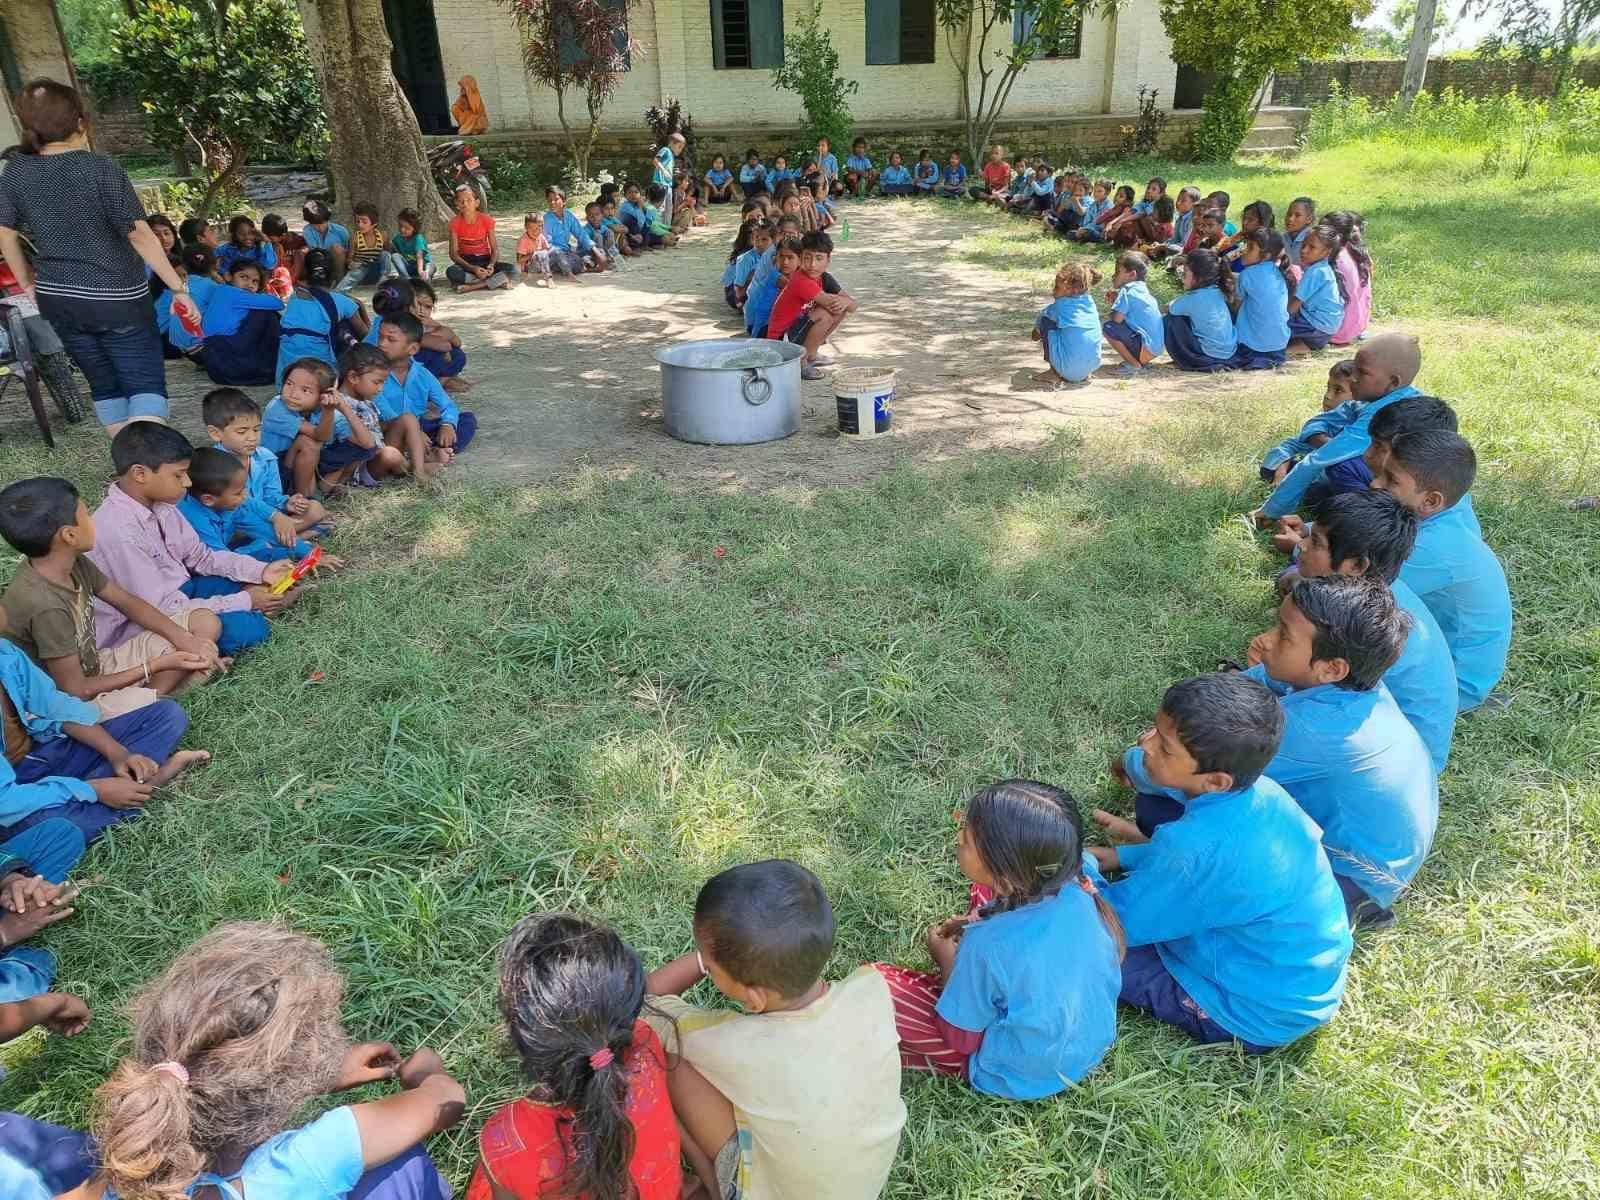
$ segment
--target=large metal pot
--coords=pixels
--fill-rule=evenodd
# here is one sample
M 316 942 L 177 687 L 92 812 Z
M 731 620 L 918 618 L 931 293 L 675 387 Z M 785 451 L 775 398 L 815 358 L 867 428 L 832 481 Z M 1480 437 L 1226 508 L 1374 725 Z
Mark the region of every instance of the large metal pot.
M 661 365 L 664 425 L 668 433 L 681 441 L 708 444 L 751 444 L 783 438 L 795 432 L 799 426 L 802 347 L 785 341 L 720 339 L 689 342 L 657 350 L 654 357 Z

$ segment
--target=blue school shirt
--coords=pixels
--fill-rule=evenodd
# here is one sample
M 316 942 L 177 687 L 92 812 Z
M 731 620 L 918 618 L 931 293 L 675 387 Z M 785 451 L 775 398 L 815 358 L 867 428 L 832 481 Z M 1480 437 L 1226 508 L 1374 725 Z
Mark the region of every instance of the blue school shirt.
M 1137 216 L 1152 213 L 1154 205 L 1151 201 L 1141 200 L 1132 205 L 1132 213 Z
M 1301 249 L 1307 236 L 1311 230 L 1312 226 L 1308 224 L 1296 233 L 1284 235 L 1285 251 L 1291 264 L 1300 265 Z
M 1433 763 L 1421 739 L 1382 682 L 1369 691 L 1356 691 L 1329 684 L 1296 691 L 1272 678 L 1260 664 L 1243 673 L 1277 693 L 1286 720 L 1279 750 L 1265 770 L 1322 830 L 1322 841 L 1334 874 L 1349 879 L 1381 905 L 1389 908 L 1420 868 L 1430 848 L 1438 820 L 1438 792 Z
M 815 160 L 817 164 L 827 175 L 831 179 L 838 178 L 839 169 L 837 156 L 831 152 Z
M 1041 180 L 1035 178 L 1029 183 L 1028 192 L 1037 197 L 1054 196 L 1055 182 L 1051 177 Z
M 314 297 L 303 297 L 296 291 L 287 301 L 280 324 L 280 338 L 276 369 L 276 380 L 280 386 L 289 365 L 297 359 L 306 357 L 315 358 L 330 365 L 336 364 L 330 337 L 330 323 L 323 305 Z M 353 318 L 359 310 L 355 299 L 345 293 L 327 292 L 339 320 Z M 377 328 L 375 319 L 373 330 Z
M 348 229 L 342 225 L 334 222 L 329 222 L 325 234 L 308 223 L 301 232 L 308 249 L 330 249 L 336 246 L 341 246 L 348 249 L 351 240 Z
M 237 332 L 244 320 L 247 312 L 254 310 L 282 311 L 285 303 L 270 293 L 254 293 L 229 285 L 216 287 L 203 313 L 202 329 L 204 336 L 228 336 Z
M 1180 213 L 1175 213 L 1173 229 L 1173 233 L 1167 244 L 1182 247 L 1186 242 L 1191 232 L 1196 209 L 1192 208 L 1188 212 Z
M 258 445 L 247 465 L 247 493 L 251 498 L 260 502 L 273 512 L 282 511 L 288 501 L 282 487 L 277 455 L 263 445 Z M 213 448 L 230 453 L 221 443 L 213 443 Z
M 542 218 L 544 232 L 554 250 L 565 251 L 570 249 L 571 240 L 575 238 L 581 253 L 591 253 L 592 241 L 585 223 L 579 220 L 569 208 L 558 217 L 553 211 L 546 211 Z
M 1301 303 L 1300 316 L 1320 332 L 1331 334 L 1338 329 L 1343 320 L 1344 304 L 1333 269 L 1327 260 L 1323 259 L 1304 268 L 1295 293 Z
M 279 264 L 276 252 L 270 241 L 264 239 L 254 247 L 247 249 L 236 245 L 230 241 L 219 245 L 214 255 L 218 274 L 227 275 L 235 264 L 242 262 L 253 262 L 262 268 L 264 272 L 269 272 Z
M 1263 503 L 1262 512 L 1275 519 L 1295 512 L 1306 490 L 1324 475 L 1326 468 L 1362 456 L 1371 443 L 1369 428 L 1374 414 L 1398 400 L 1422 394 L 1409 384 L 1368 403 L 1343 431 L 1321 446 L 1305 455 Z
M 1395 602 L 1412 617 L 1412 626 L 1399 659 L 1385 674 L 1382 681 L 1425 745 L 1436 775 L 1443 772 L 1448 762 L 1459 705 L 1457 680 L 1449 645 L 1439 625 L 1423 601 L 1407 584 L 1396 578 L 1390 585 Z
M 675 159 L 674 154 L 669 145 L 663 145 L 654 153 L 652 182 L 664 186 L 670 193 L 674 182 L 674 167 Z
M 1286 439 L 1265 453 L 1262 466 L 1268 470 L 1274 470 L 1288 460 L 1304 456 L 1313 450 L 1309 439 L 1320 434 L 1332 438 L 1349 426 L 1364 407 L 1364 401 L 1352 400 L 1338 405 L 1335 409 L 1318 413 L 1306 421 L 1295 436 Z
M 761 253 L 752 248 L 745 251 L 733 265 L 733 276 L 731 282 L 738 287 L 748 288 L 757 267 L 761 259 Z
M 62 722 L 96 726 L 101 720 L 97 707 L 61 691 L 16 643 L 0 638 L 0 681 L 22 725 L 35 741 L 43 742 L 63 737 Z M 10 825 L 37 811 L 66 804 L 70 801 L 95 802 L 97 793 L 82 779 L 51 775 L 29 784 L 18 783 L 11 763 L 0 754 L 0 826 Z
M 1238 350 L 1233 315 L 1219 288 L 1213 285 L 1187 291 L 1176 297 L 1168 308 L 1173 316 L 1188 316 L 1201 349 L 1209 357 L 1216 359 L 1231 359 Z
M 879 180 L 880 185 L 904 185 L 912 182 L 911 172 L 903 165 L 887 165 L 880 175 Z
M 1143 280 L 1135 280 L 1119 289 L 1111 311 L 1123 313 L 1126 324 L 1141 335 L 1145 345 L 1156 357 L 1164 353 L 1164 330 L 1158 303 Z
M 275 456 L 281 456 L 293 443 L 305 418 L 288 407 L 280 395 L 270 400 L 262 413 L 262 432 L 259 446 Z
M 1036 325 L 1042 332 L 1049 362 L 1059 375 L 1068 380 L 1082 381 L 1100 365 L 1101 323 L 1094 301 L 1086 292 L 1075 296 L 1058 297 L 1041 312 Z
M 1274 352 L 1284 350 L 1290 341 L 1287 306 L 1288 298 L 1287 285 L 1282 273 L 1275 263 L 1264 261 L 1240 269 L 1236 274 L 1236 288 L 1241 301 L 1236 318 L 1236 335 L 1238 343 L 1258 352 Z
M 726 169 L 721 169 L 713 168 L 707 171 L 706 176 L 707 180 L 715 186 L 719 187 L 732 179 L 732 173 Z
M 873 164 L 870 157 L 852 154 L 846 158 L 846 166 L 849 170 L 857 172 L 866 172 L 872 170 Z
M 755 269 L 748 289 L 745 310 L 747 332 L 754 336 L 762 336 L 781 288 L 780 279 L 775 263 L 775 244 L 762 254 Z
M 929 161 L 925 164 L 919 160 L 914 169 L 914 178 L 917 186 L 927 188 L 936 185 L 942 175 L 939 166 L 936 162 Z
M 1460 712 L 1467 712 L 1481 704 L 1503 676 L 1512 633 L 1513 617 L 1507 581 L 1500 562 L 1478 533 L 1476 519 L 1465 499 L 1420 523 L 1415 548 L 1401 569 L 1399 579 L 1412 589 L 1433 615 L 1446 640 L 1456 670 Z
M 747 163 L 741 166 L 739 173 L 740 182 L 745 184 L 766 183 L 768 175 L 767 168 L 759 162 L 753 165 Z
M 202 337 L 191 334 L 172 314 L 171 309 L 174 296 L 171 290 L 167 289 L 153 302 L 158 328 L 162 334 L 173 347 L 181 351 L 185 351 L 202 342 Z M 203 309 L 190 283 L 191 298 L 201 310 L 203 330 Z M 214 287 L 208 279 L 206 283 Z
M 1229 1033 L 1257 1045 L 1274 1046 L 1291 1042 L 1330 1020 L 1342 999 L 1352 941 L 1345 906 L 1315 825 L 1278 784 L 1263 776 L 1248 788 L 1185 798 L 1182 817 L 1158 826 L 1149 842 L 1117 847 L 1125 875 L 1103 892 L 1120 917 L 1129 947 L 1153 944 L 1164 965 L 1194 1002 Z M 1144 752 L 1133 746 L 1123 758 L 1130 779 L 1140 792 L 1162 794 L 1143 771 Z
M 1090 896 L 1071 882 L 1057 895 L 967 924 L 951 972 L 936 1006 L 939 1016 L 959 1029 L 984 1035 L 981 1045 L 969 1061 L 969 1081 L 980 1092 L 1023 1101 L 1058 1094 L 1097 1066 L 1115 1038 L 1117 999 L 1121 982 L 1121 968 L 1114 943 Z
M 300 539 L 290 548 L 279 543 L 271 524 L 272 511 L 259 501 L 248 498 L 236 509 L 225 511 L 207 506 L 191 493 L 180 498 L 177 507 L 194 529 L 201 542 L 213 550 L 229 550 L 269 563 L 291 557 L 302 558 L 311 552 L 310 543 Z
M 1112 202 L 1109 198 L 1101 202 L 1088 197 L 1082 204 L 1082 220 L 1079 227 L 1098 222 L 1102 214 L 1112 207 Z
M 53 1200 L 53 1189 L 48 1189 L 39 1173 L 29 1166 L 5 1151 L 0 1150 L 0 1193 L 13 1200 Z
M 742 252 L 740 256 L 730 260 L 726 264 L 720 279 L 722 286 L 726 287 L 732 285 L 739 260 L 746 252 Z
M 412 359 L 405 383 L 401 384 L 392 373 L 387 378 L 377 400 L 377 405 L 382 421 L 386 423 L 406 412 L 412 412 L 419 420 L 426 417 L 430 402 L 436 407 L 442 424 L 457 427 L 460 417 L 459 409 L 432 373 Z
M 942 169 L 940 177 L 943 185 L 947 187 L 957 187 L 964 184 L 968 176 L 968 172 L 965 164 L 958 164 L 954 166 L 946 166 Z

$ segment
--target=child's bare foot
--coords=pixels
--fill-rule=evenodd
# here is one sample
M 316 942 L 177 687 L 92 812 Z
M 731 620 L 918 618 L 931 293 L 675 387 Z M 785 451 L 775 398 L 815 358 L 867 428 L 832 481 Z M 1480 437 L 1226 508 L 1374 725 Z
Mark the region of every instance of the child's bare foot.
M 209 762 L 212 757 L 211 752 L 204 750 L 175 751 L 149 781 L 152 786 L 160 787 L 174 780 L 191 766 L 199 765 Z
M 439 382 L 446 392 L 453 394 L 462 394 L 470 390 L 472 386 L 470 382 L 462 379 L 458 376 L 441 378 Z
M 1057 384 L 1065 381 L 1053 368 L 1048 368 L 1044 370 L 1033 374 L 1031 378 L 1035 382 L 1043 384 Z
M 75 908 L 39 905 L 23 913 L 7 912 L 0 914 L 0 947 L 9 947 L 25 941 L 44 929 L 73 915 Z

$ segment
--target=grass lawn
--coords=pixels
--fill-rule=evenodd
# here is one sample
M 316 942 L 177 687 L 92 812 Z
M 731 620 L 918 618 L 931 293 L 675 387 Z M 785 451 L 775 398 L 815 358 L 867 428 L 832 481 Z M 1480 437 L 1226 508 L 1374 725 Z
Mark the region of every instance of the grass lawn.
M 351 976 L 346 1013 L 352 1034 L 434 1045 L 468 1086 L 470 1117 L 432 1148 L 453 1181 L 465 1183 L 478 1126 L 520 1086 L 496 1032 L 490 959 L 499 936 L 527 910 L 574 907 L 613 921 L 650 964 L 685 950 L 692 897 L 706 875 L 739 859 L 794 856 L 824 877 L 841 917 L 835 970 L 877 957 L 919 964 L 921 929 L 962 903 L 950 812 L 977 785 L 1013 773 L 1063 783 L 1084 803 L 1126 808 L 1104 766 L 1146 724 L 1167 682 L 1237 654 L 1269 620 L 1271 552 L 1236 519 L 1260 499 L 1252 458 L 1318 407 L 1320 381 L 1265 376 L 1126 427 L 1066 430 L 1043 451 L 979 456 L 798 503 L 766 495 L 685 495 L 655 481 L 581 475 L 544 486 L 452 489 L 442 500 L 395 490 L 364 502 L 334 544 L 361 565 L 316 590 L 235 676 L 194 696 L 191 740 L 218 758 L 93 854 L 80 916 L 50 934 L 67 986 L 97 1008 L 91 1031 L 71 1041 L 33 1036 L 5 1050 L 0 1105 L 74 1124 L 127 1040 L 120 1004 L 181 945 L 223 918 L 280 917 L 327 940 Z M 1402 906 L 1399 929 L 1359 942 L 1343 1010 L 1323 1033 L 1261 1061 L 1200 1048 L 1132 1014 L 1102 1068 L 1064 1097 L 1027 1106 L 988 1101 L 947 1080 L 908 1079 L 910 1118 L 888 1194 L 903 1198 L 1572 1197 L 1600 1192 L 1600 570 L 1600 516 L 1565 509 L 1573 493 L 1600 491 L 1596 337 L 1585 306 L 1600 289 L 1600 157 L 1566 157 L 1525 182 L 1477 175 L 1477 153 L 1367 143 L 1309 155 L 1288 169 L 1235 166 L 1196 179 L 1283 208 L 1295 194 L 1365 211 L 1378 267 L 1377 320 L 1424 336 L 1424 386 L 1456 403 L 1481 459 L 1476 508 L 1509 573 L 1518 616 L 1504 712 L 1460 724 L 1433 855 Z M 98 434 L 76 429 L 53 459 L 10 411 L 0 477 L 63 467 L 96 495 L 107 471 Z M 1020 224 L 977 216 L 963 255 L 1039 282 L 1063 253 Z

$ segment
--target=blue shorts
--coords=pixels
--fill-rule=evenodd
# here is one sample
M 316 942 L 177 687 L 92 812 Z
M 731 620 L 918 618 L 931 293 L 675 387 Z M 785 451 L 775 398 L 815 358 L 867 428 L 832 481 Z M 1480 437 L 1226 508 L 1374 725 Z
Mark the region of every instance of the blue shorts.
M 1289 317 L 1289 331 L 1292 340 L 1298 340 L 1311 349 L 1320 350 L 1328 345 L 1334 333 L 1320 331 L 1310 324 L 1301 313 L 1295 313 Z
M 363 447 L 349 439 L 339 439 L 325 444 L 320 453 L 318 464 L 318 474 L 327 475 L 346 468 L 354 464 L 367 462 L 376 455 L 378 447 Z
M 1105 321 L 1103 325 L 1103 332 L 1107 340 L 1118 343 L 1126 347 L 1136 359 L 1140 358 L 1145 344 L 1143 335 L 1131 325 L 1126 322 Z

